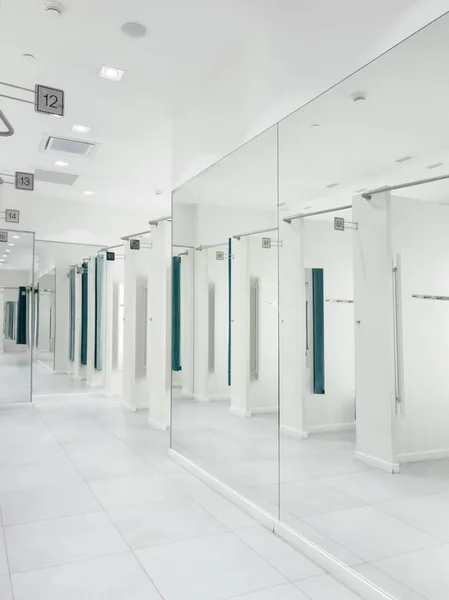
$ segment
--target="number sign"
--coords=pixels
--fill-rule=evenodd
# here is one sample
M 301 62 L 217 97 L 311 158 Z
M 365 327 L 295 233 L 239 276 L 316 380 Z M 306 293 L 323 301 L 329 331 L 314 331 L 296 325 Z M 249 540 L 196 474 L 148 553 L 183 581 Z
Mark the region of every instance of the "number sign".
M 64 115 L 64 91 L 57 89 L 41 85 L 36 85 L 35 90 L 35 108 L 36 112 L 63 117 Z
M 15 172 L 15 188 L 19 190 L 23 190 L 34 191 L 34 174 L 21 172 Z

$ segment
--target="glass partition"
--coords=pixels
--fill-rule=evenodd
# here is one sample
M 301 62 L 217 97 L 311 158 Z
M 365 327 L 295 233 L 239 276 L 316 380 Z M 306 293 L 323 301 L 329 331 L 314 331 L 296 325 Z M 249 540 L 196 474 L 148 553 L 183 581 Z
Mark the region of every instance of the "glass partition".
M 32 291 L 33 285 L 34 233 L 2 229 L 2 233 L 0 245 L 0 320 L 1 324 L 0 333 L 0 404 L 31 402 L 31 395 L 32 363 L 35 308 Z
M 275 516 L 278 512 L 277 498 L 266 499 L 262 489 L 278 481 L 278 383 L 277 360 L 278 318 L 277 300 L 278 256 L 277 212 L 277 131 L 274 127 L 182 186 L 173 194 L 172 345 L 172 448 L 222 481 L 261 504 Z

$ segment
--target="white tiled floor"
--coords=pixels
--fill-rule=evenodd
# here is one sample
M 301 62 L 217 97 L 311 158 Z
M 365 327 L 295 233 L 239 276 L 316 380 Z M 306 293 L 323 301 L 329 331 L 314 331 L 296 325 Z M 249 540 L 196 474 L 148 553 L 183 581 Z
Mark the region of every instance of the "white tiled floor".
M 30 407 L 0 407 L 0 515 L 3 519 L 0 535 L 0 600 L 13 600 L 286 600 L 334 599 L 353 600 L 353 594 L 329 578 L 322 584 L 322 569 L 259 525 L 233 505 L 167 458 L 168 435 L 150 429 L 145 414 L 132 414 L 102 398 L 85 395 L 54 396 L 38 400 Z M 251 482 L 255 485 L 269 485 L 262 468 Z M 320 596 L 323 585 L 327 585 L 326 596 Z
M 184 398 L 174 401 L 172 436 L 174 449 L 222 481 L 284 521 L 313 542 L 400 600 L 448 600 L 449 593 L 449 459 L 403 464 L 400 474 L 393 475 L 374 469 L 354 460 L 355 431 L 312 435 L 305 441 L 284 435 L 278 440 L 277 425 L 277 415 L 255 415 L 248 420 L 232 415 L 226 402 L 197 403 Z M 328 592 L 325 579 L 316 578 L 312 588 L 300 587 L 311 598 L 339 598 L 338 591 Z M 280 446 L 280 508 L 278 492 L 278 441 Z

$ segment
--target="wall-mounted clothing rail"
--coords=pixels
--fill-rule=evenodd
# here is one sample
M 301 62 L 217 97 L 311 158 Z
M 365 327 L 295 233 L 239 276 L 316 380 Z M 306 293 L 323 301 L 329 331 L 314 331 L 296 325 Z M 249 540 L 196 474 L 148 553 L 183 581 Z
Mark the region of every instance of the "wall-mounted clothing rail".
M 172 217 L 170 216 L 164 216 L 166 217 L 162 217 L 149 221 L 149 224 L 152 225 L 158 226 L 159 223 L 165 221 L 171 221 Z
M 30 104 L 35 105 L 35 102 L 16 97 L 3 94 L 0 94 L 0 97 L 12 100 Z
M 443 175 L 425 179 L 413 181 L 395 185 L 389 186 L 385 186 L 368 191 L 362 194 L 362 197 L 368 200 L 371 200 L 372 195 L 384 192 L 392 191 L 405 188 L 412 187 L 425 184 L 444 180 L 449 179 L 449 174 Z
M 259 234 L 272 232 L 278 230 L 278 226 L 273 228 L 264 229 L 252 231 L 239 234 L 233 236 L 234 239 L 238 240 L 242 237 Z
M 225 242 L 223 243 L 219 243 L 207 245 L 203 245 L 196 247 L 196 250 L 202 251 L 207 249 L 219 247 L 228 246 L 229 242 Z
M 30 88 L 25 88 L 27 87 L 20 86 L 13 84 L 8 83 L 6 82 L 0 81 L 0 85 L 8 87 L 15 89 L 19 89 L 20 90 L 29 92 L 35 94 L 35 90 Z
M 100 248 L 98 251 L 97 249 L 97 253 L 106 252 L 113 249 L 118 248 L 120 248 L 124 246 L 123 244 L 117 244 L 111 246 Z
M 3 123 L 6 128 L 6 131 L 1 131 L 0 134 L 1 137 L 9 137 L 13 135 L 14 133 L 14 129 L 13 127 L 1 109 L 0 112 L 0 119 Z
M 138 237 L 143 235 L 151 233 L 151 230 L 148 230 L 136 233 L 121 237 L 122 240 L 127 241 L 131 239 L 132 238 Z
M 81 243 L 73 242 L 61 241 L 53 240 L 37 239 L 34 241 L 39 242 L 49 243 L 60 244 L 71 245 L 80 246 L 84 246 L 94 248 L 95 248 L 100 245 L 96 244 Z
M 300 213 L 289 216 L 283 219 L 284 222 L 290 224 L 292 220 L 313 216 L 330 213 L 339 211 L 344 210 L 352 209 L 352 205 L 346 205 L 338 207 L 318 211 L 305 213 Z
M 449 297 L 447 296 L 424 295 L 419 295 L 416 294 L 412 295 L 412 298 L 418 299 L 431 300 L 436 300 L 449 301 Z
M 177 244 L 173 244 L 171 245 L 175 248 L 187 248 L 192 249 L 196 248 L 194 246 L 184 245 Z
M 354 302 L 354 300 L 342 299 L 326 299 L 326 302 L 329 303 L 336 303 L 353 304 Z

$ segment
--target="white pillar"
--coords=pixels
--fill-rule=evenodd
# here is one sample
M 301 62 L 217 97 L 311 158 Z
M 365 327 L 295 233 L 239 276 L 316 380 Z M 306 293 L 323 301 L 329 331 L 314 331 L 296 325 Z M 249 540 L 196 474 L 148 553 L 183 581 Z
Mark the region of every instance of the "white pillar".
M 66 373 L 71 372 L 71 365 L 74 363 L 69 363 L 69 347 L 70 325 L 69 286 L 70 282 L 67 274 L 69 270 L 57 267 L 55 270 L 55 317 L 54 321 L 55 325 L 54 337 L 55 369 L 55 373 Z
M 195 275 L 194 280 L 195 292 L 194 321 L 195 319 L 194 329 L 195 342 L 194 345 L 194 399 L 200 402 L 209 402 L 208 377 L 208 337 L 209 333 L 208 322 L 208 251 L 196 251 L 195 260 Z
M 126 406 L 133 411 L 140 409 L 147 408 L 148 398 L 148 390 L 147 373 L 145 369 L 144 358 L 147 342 L 145 333 L 147 329 L 147 316 L 145 300 L 146 296 L 145 291 L 150 270 L 150 259 L 151 251 L 147 246 L 149 240 L 142 241 L 140 250 L 131 250 L 128 243 L 125 247 L 124 300 L 125 327 L 124 332 L 123 399 Z
M 390 193 L 375 194 L 369 201 L 359 196 L 353 200 L 353 220 L 359 225 L 354 240 L 355 357 L 356 402 L 357 414 L 357 458 L 368 464 L 390 472 L 399 472 L 399 466 L 397 462 L 394 440 L 395 420 L 395 377 L 393 279 L 393 260 L 390 236 Z
M 242 238 L 238 240 L 232 239 L 232 269 L 231 312 L 232 323 L 231 332 L 231 404 L 230 409 L 234 414 L 245 417 L 250 416 L 249 397 L 250 373 L 250 284 L 248 260 L 248 238 Z
M 148 366 L 147 370 L 149 382 L 149 423 L 158 430 L 167 430 L 170 425 L 171 382 L 171 222 L 164 221 L 153 227 L 151 235 L 152 245 L 148 283 L 149 334 L 148 339 Z
M 4 292 L 3 288 L 0 288 L 0 353 L 1 355 L 4 351 Z
M 95 272 L 95 257 L 92 256 L 87 262 L 88 268 L 88 312 L 87 353 L 86 379 L 90 386 L 94 385 L 94 377 L 95 369 L 94 365 L 95 357 L 95 279 L 96 281 Z
M 120 307 L 120 286 L 123 285 L 124 273 L 124 260 L 117 257 L 115 261 L 107 261 L 105 267 L 105 289 L 104 293 L 105 307 L 104 330 L 105 330 L 104 353 L 104 382 L 106 393 L 111 397 L 121 397 L 123 393 L 123 371 L 119 363 L 119 352 L 123 355 L 123 348 L 119 348 L 119 344 L 123 341 L 120 335 L 123 325 Z
M 79 263 L 75 268 L 75 324 L 74 347 L 74 360 L 72 364 L 73 372 L 74 376 L 78 378 L 83 378 L 83 374 L 84 368 L 81 364 L 81 324 L 82 320 L 81 318 L 82 308 L 82 263 Z M 78 272 L 78 267 L 81 271 L 79 274 Z
M 182 378 L 182 392 L 184 396 L 192 397 L 194 392 L 194 342 L 193 338 L 194 334 L 194 273 L 195 249 L 187 249 L 187 255 L 181 256 L 181 356 Z
M 297 219 L 289 223 L 280 220 L 279 238 L 281 241 L 279 262 L 280 268 L 279 277 L 280 345 L 280 409 L 281 431 L 287 434 L 306 439 L 307 435 L 305 421 L 305 404 L 306 398 L 305 373 L 305 283 L 304 260 L 304 219 Z

